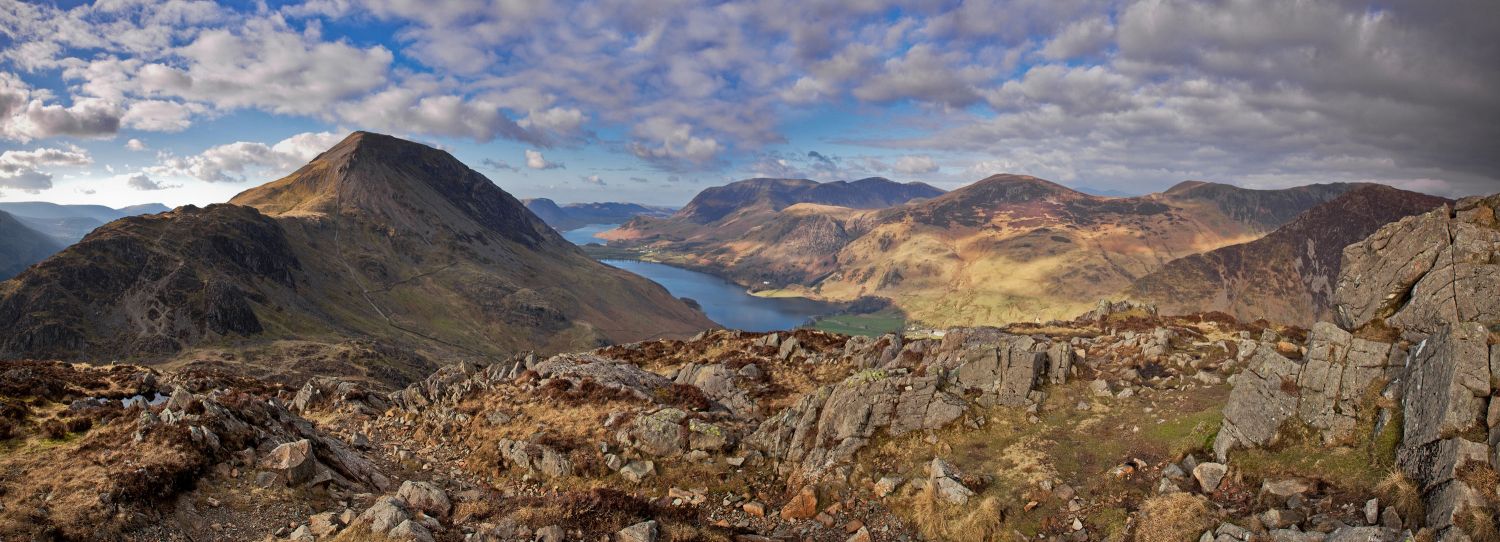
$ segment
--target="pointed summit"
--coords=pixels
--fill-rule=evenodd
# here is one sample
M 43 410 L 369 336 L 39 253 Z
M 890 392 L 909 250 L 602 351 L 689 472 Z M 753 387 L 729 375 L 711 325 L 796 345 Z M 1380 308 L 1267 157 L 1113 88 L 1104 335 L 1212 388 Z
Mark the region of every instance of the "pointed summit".
M 445 225 L 454 235 L 473 234 L 471 229 L 450 227 L 472 223 L 486 231 L 529 247 L 566 243 L 514 198 L 483 175 L 470 168 L 445 151 L 387 135 L 356 131 L 287 177 L 243 192 L 229 202 L 254 207 L 271 216 L 349 216 L 399 231 L 426 232 Z

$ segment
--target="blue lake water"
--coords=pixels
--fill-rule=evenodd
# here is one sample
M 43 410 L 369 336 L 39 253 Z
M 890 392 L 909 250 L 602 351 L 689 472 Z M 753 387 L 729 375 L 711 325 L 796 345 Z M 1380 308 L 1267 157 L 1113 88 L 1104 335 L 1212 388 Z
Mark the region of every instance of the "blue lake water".
M 835 309 L 828 304 L 802 298 L 765 298 L 749 295 L 743 287 L 712 275 L 658 263 L 629 260 L 602 260 L 607 264 L 645 277 L 663 286 L 674 296 L 690 298 L 698 302 L 708 317 L 727 328 L 749 331 L 767 331 L 791 329 L 801 326 L 812 317 L 831 313 Z
M 690 298 L 699 303 L 706 316 L 727 328 L 749 331 L 766 331 L 792 329 L 807 323 L 812 317 L 833 313 L 836 308 L 828 304 L 801 298 L 762 298 L 748 294 L 745 288 L 713 275 L 663 264 L 643 261 L 609 259 L 602 262 L 647 278 L 663 286 L 674 296 Z M 574 244 L 605 243 L 594 235 L 616 228 L 618 224 L 598 224 L 562 232 L 563 237 Z
M 604 241 L 595 237 L 596 234 L 611 230 L 617 227 L 617 224 L 597 224 L 593 225 L 588 225 L 577 229 L 561 232 L 562 236 L 568 241 L 580 246 L 591 243 L 595 243 L 604 244 Z

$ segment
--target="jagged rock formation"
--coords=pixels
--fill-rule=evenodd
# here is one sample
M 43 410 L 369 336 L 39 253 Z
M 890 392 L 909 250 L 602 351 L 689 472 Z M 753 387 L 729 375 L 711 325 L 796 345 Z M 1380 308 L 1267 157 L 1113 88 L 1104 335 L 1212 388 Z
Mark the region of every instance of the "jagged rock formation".
M 1359 328 L 1381 320 L 1388 326 L 1431 333 L 1443 324 L 1468 321 L 1491 322 L 1500 319 L 1500 251 L 1500 221 L 1495 213 L 1500 206 L 1500 194 L 1484 198 L 1468 198 L 1421 215 L 1407 218 L 1383 228 L 1368 238 L 1344 249 L 1344 269 L 1339 277 L 1335 298 L 1337 321 L 1346 328 Z
M 1363 185 L 1306 211 L 1295 219 L 1259 239 L 1177 259 L 1133 282 L 1127 295 L 1154 304 L 1167 313 L 1222 311 L 1244 321 L 1264 320 L 1305 326 L 1332 318 L 1333 290 L 1340 273 L 1344 247 L 1368 237 L 1382 226 L 1405 217 L 1429 211 L 1450 200 L 1378 185 Z
M 1494 257 L 1500 238 L 1493 211 L 1500 196 L 1463 199 L 1454 205 L 1393 223 L 1344 250 L 1344 267 L 1336 294 L 1340 323 L 1379 340 L 1366 340 L 1325 322 L 1314 326 L 1304 361 L 1285 358 L 1272 343 L 1242 344 L 1239 352 L 1251 358 L 1250 370 L 1230 379 L 1234 386 L 1214 448 L 1220 459 L 1233 461 L 1232 448 L 1271 446 L 1296 423 L 1318 430 L 1326 445 L 1348 444 L 1361 437 L 1373 442 L 1391 441 L 1396 466 L 1424 503 L 1425 517 L 1406 519 L 1431 531 L 1437 540 L 1466 540 L 1494 532 L 1496 499 L 1494 472 L 1500 461 L 1500 341 L 1492 328 L 1500 319 L 1500 303 L 1492 291 L 1500 284 Z
M 12 277 L 31 265 L 44 259 L 61 249 L 61 245 L 22 223 L 10 214 L 0 211 L 0 279 Z
M 1311 329 L 1306 354 L 1290 359 L 1278 351 L 1274 342 L 1240 341 L 1237 354 L 1247 364 L 1246 371 L 1229 377 L 1234 389 L 1224 410 L 1224 423 L 1215 440 L 1214 449 L 1220 461 L 1226 460 L 1228 452 L 1237 447 L 1263 447 L 1277 445 L 1284 425 L 1293 418 L 1314 429 L 1326 445 L 1353 443 L 1357 432 L 1371 429 L 1358 424 L 1375 419 L 1377 399 L 1404 366 L 1405 349 L 1399 345 L 1357 338 L 1327 322 L 1321 322 Z
M 350 337 L 372 339 L 417 353 L 413 356 L 389 356 L 390 367 L 370 367 L 370 377 L 396 383 L 411 379 L 422 358 L 444 360 L 505 355 L 525 350 L 554 352 L 663 336 L 685 336 L 714 325 L 707 318 L 654 283 L 588 258 L 489 180 L 440 150 L 386 136 L 357 132 L 288 177 L 242 193 L 229 204 L 123 219 L 102 227 L 77 244 L 0 287 L 0 355 L 72 359 L 167 358 L 198 348 L 239 350 L 289 340 L 336 344 Z M 278 356 L 255 357 L 274 366 Z
M 964 415 L 971 401 L 978 405 L 1019 407 L 1038 399 L 1030 394 L 1035 386 L 1046 378 L 1049 368 L 1063 379 L 1074 352 L 1064 343 L 1054 343 L 983 328 L 950 332 L 935 349 L 928 343 L 913 343 L 893 360 L 855 373 L 842 382 L 816 390 L 762 424 L 748 440 L 772 458 L 784 462 L 784 471 L 797 471 L 804 480 L 834 474 L 878 434 L 897 437 L 910 432 L 942 428 Z M 867 354 L 860 359 L 879 359 Z

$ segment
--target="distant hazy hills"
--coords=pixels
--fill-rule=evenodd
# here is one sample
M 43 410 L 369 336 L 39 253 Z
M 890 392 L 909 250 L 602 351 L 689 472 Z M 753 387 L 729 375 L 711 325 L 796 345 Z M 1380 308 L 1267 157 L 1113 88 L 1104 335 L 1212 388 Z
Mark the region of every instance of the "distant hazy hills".
M 500 356 L 526 350 L 557 352 L 615 342 L 686 336 L 714 325 L 706 317 L 653 282 L 590 259 L 488 179 L 442 151 L 388 136 L 357 132 L 286 178 L 244 192 L 227 203 L 117 220 L 0 286 L 0 356 L 99 360 L 118 357 L 168 358 L 188 350 L 207 348 L 276 369 L 365 375 L 387 382 L 401 382 L 425 374 L 433 360 Z M 348 339 L 374 340 L 392 351 L 348 346 Z
M 60 244 L 65 245 L 75 243 L 92 230 L 108 222 L 124 217 L 165 212 L 171 209 L 162 204 L 154 203 L 115 208 L 98 205 L 65 205 L 46 202 L 0 202 L 0 210 L 12 215 L 19 221 L 32 229 L 47 235 Z
M 560 206 L 553 200 L 546 198 L 521 199 L 527 208 L 549 225 L 559 231 L 566 231 L 593 224 L 621 224 L 638 216 L 665 217 L 672 215 L 677 209 L 668 207 L 612 202 L 566 204 Z
M 8 213 L 0 210 L 0 280 L 11 277 L 25 269 L 29 266 L 50 256 L 62 248 L 62 244 L 55 240 L 30 228 Z
M 868 295 L 890 297 L 912 317 L 932 325 L 976 325 L 1071 316 L 1083 312 L 1100 298 L 1120 295 L 1134 282 L 1179 258 L 1257 239 L 1306 211 L 1362 185 L 1325 183 L 1281 190 L 1254 190 L 1216 183 L 1184 182 L 1164 192 L 1132 197 L 1098 197 L 1041 179 L 1017 175 L 996 175 L 945 194 L 924 185 L 902 185 L 882 179 L 868 181 L 879 195 L 854 202 L 810 196 L 840 190 L 837 185 L 757 178 L 707 190 L 671 219 L 637 219 L 604 236 L 623 246 L 647 247 L 667 262 L 713 271 L 752 287 L 787 288 L 817 297 L 844 301 Z

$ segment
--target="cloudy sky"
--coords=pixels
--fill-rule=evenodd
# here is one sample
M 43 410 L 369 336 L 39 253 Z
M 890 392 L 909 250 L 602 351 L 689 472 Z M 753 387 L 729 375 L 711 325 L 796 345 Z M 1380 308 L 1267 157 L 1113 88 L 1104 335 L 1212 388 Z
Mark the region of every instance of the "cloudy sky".
M 1500 192 L 1500 11 L 1491 0 L 1188 0 L 768 1 L 732 2 L 602 0 L 551 4 L 538 0 L 310 0 L 303 2 L 216 2 L 176 0 L 105 0 L 94 3 L 0 0 L 0 199 L 120 205 L 148 202 L 209 204 L 291 171 L 355 128 L 395 134 L 443 147 L 520 197 L 549 196 L 564 202 L 618 200 L 679 205 L 704 187 L 754 175 L 830 180 L 882 176 L 952 188 L 998 172 L 1026 173 L 1101 192 L 1146 193 L 1191 178 L 1267 188 L 1326 181 L 1371 180 L 1444 195 Z

